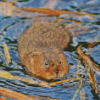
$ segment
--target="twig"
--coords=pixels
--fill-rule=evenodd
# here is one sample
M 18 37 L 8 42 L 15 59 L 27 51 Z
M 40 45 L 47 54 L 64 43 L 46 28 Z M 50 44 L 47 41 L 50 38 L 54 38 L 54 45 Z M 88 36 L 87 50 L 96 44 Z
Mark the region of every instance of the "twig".
M 75 99 L 82 86 L 82 81 L 81 83 L 77 89 L 72 99 L 72 100 L 76 100 Z

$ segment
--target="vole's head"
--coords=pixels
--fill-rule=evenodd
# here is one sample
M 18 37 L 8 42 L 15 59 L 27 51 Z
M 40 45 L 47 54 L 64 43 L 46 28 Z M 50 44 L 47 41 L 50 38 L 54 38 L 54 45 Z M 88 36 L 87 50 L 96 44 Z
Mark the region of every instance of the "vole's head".
M 47 80 L 51 80 L 52 79 L 54 80 L 63 78 L 66 74 L 67 72 L 68 74 L 69 67 L 67 62 L 66 59 L 65 54 L 64 56 L 63 52 L 59 52 L 49 51 L 48 52 L 44 52 L 33 54 L 30 59 L 30 64 L 27 66 L 26 66 L 29 71 L 33 74 L 35 74 L 35 75 Z

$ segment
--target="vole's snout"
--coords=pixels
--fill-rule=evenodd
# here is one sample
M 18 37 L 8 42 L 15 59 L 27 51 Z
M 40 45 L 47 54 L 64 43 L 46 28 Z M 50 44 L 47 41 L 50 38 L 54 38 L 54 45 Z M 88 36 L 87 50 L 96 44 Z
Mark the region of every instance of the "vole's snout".
M 58 70 L 57 68 L 55 72 L 57 76 L 59 73 L 59 69 Z

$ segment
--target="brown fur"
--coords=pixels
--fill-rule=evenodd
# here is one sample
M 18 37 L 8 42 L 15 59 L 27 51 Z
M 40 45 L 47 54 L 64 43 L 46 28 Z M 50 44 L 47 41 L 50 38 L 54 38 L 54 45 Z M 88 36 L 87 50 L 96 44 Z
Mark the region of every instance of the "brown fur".
M 69 67 L 65 56 L 63 52 L 63 49 L 66 47 L 70 40 L 70 32 L 69 34 L 68 30 L 64 29 L 64 27 L 53 22 L 37 22 L 35 23 L 23 32 L 23 33 L 19 39 L 18 44 L 18 49 L 20 60 L 23 65 L 25 65 L 29 72 L 43 78 L 48 80 L 51 79 L 56 79 L 63 78 L 68 72 Z

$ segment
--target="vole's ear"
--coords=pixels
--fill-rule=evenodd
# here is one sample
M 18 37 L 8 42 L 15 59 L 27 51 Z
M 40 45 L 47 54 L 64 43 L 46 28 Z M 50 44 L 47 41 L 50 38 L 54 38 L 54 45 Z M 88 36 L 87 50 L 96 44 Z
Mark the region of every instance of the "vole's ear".
M 39 60 L 41 58 L 42 52 L 34 52 L 28 55 L 30 59 L 30 62 L 34 62 L 34 60 Z
M 24 63 L 29 63 L 33 61 L 33 59 L 36 59 L 34 58 L 39 57 L 39 55 L 43 54 L 40 52 L 31 52 L 23 56 L 23 60 L 20 62 L 24 65 L 26 64 Z
M 35 56 L 39 56 L 43 53 L 41 52 L 37 51 L 32 53 L 29 55 L 33 57 Z

